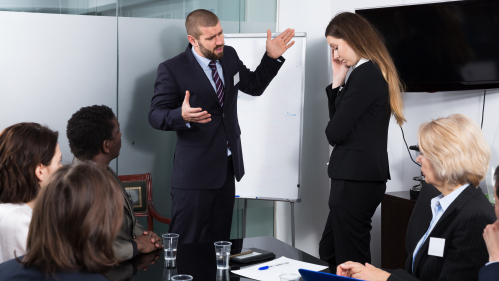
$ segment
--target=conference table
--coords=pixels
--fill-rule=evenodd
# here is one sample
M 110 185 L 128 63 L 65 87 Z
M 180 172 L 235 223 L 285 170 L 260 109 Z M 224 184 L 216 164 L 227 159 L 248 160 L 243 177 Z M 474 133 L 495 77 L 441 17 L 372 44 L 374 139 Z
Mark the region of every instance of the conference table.
M 227 270 L 223 271 L 216 268 L 215 248 L 213 243 L 198 243 L 194 244 L 189 244 L 179 245 L 177 249 L 176 268 L 169 268 L 165 267 L 164 252 L 159 250 L 157 255 L 151 255 L 145 259 L 150 260 L 159 255 L 157 262 L 153 265 L 148 265 L 146 271 L 139 269 L 134 276 L 129 267 L 125 266 L 116 268 L 114 273 L 107 276 L 109 280 L 159 281 L 162 280 L 167 281 L 171 280 L 171 276 L 179 274 L 185 274 L 193 276 L 193 280 L 240 281 L 253 280 L 235 274 Z M 255 237 L 230 240 L 232 243 L 232 249 L 255 248 L 273 252 L 277 258 L 284 256 L 288 258 L 319 265 L 329 266 L 327 263 L 321 260 L 272 237 Z M 236 270 L 244 267 L 237 267 L 231 262 L 231 266 L 230 270 Z M 329 272 L 327 268 L 323 272 Z M 141 263 L 137 261 L 134 263 Z

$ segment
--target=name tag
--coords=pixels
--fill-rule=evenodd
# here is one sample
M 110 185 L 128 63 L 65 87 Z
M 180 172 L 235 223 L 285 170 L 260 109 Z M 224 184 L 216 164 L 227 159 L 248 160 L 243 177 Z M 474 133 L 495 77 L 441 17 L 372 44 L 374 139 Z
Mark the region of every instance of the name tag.
M 234 77 L 234 86 L 240 81 L 239 72 L 235 74 Z
M 444 253 L 445 241 L 446 240 L 442 238 L 438 238 L 430 237 L 428 253 L 428 255 L 443 257 Z

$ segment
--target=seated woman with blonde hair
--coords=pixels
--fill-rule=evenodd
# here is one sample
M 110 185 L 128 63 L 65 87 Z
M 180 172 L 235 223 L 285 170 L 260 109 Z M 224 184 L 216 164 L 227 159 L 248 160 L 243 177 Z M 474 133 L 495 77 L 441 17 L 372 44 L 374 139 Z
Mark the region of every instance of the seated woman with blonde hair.
M 26 255 L 0 264 L 0 281 L 13 280 L 53 280 L 62 281 L 107 280 L 99 273 L 104 273 L 117 264 L 112 247 L 114 239 L 121 227 L 123 216 L 122 192 L 120 187 L 108 172 L 91 163 L 83 163 L 75 166 L 64 166 L 54 173 L 45 189 L 40 194 L 37 203 L 33 212 L 33 216 L 29 230 Z
M 46 127 L 36 123 L 18 123 L 7 128 L 0 133 L 0 263 L 26 253 L 26 244 L 30 222 L 38 193 L 46 184 L 50 174 L 57 170 L 61 166 L 62 155 L 57 142 L 58 134 Z
M 486 225 L 495 221 L 496 217 L 493 208 L 479 186 L 480 181 L 483 180 L 487 171 L 491 153 L 490 149 L 479 126 L 470 118 L 460 114 L 455 114 L 445 118 L 440 118 L 421 125 L 418 134 L 418 142 L 421 153 L 417 158 L 426 182 L 436 187 L 442 194 L 433 198 L 424 195 L 427 190 L 423 189 L 410 219 L 406 237 L 406 249 L 408 254 L 405 269 L 397 269 L 390 273 L 368 264 L 364 265 L 350 261 L 339 265 L 336 274 L 366 280 L 440 280 L 467 281 L 478 280 L 479 269 L 488 261 L 487 249 L 481 234 Z

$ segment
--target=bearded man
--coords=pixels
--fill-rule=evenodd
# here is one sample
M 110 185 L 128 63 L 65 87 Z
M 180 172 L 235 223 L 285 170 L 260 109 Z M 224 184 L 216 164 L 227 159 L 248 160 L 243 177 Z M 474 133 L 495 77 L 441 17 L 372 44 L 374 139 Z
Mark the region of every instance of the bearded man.
M 267 30 L 266 52 L 255 71 L 250 71 L 240 60 L 235 50 L 229 46 L 225 46 L 222 26 L 217 16 L 209 11 L 200 9 L 192 12 L 187 16 L 185 24 L 188 36 L 189 44 L 185 52 L 160 64 L 159 67 L 149 114 L 149 123 L 155 129 L 167 131 L 176 130 L 177 140 L 171 182 L 172 209 L 171 213 L 172 219 L 169 232 L 179 234 L 179 243 L 229 241 L 235 195 L 235 178 L 238 182 L 244 176 L 244 168 L 240 136 L 241 132 L 237 116 L 237 96 L 239 90 L 253 96 L 261 95 L 284 63 L 283 53 L 295 43 L 290 41 L 294 36 L 294 30 L 288 29 L 272 40 L 271 31 Z

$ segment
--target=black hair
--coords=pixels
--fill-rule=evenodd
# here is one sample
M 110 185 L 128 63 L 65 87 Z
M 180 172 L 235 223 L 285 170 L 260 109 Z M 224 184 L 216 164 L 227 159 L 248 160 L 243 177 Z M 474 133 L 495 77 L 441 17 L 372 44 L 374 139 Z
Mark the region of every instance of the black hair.
M 83 161 L 86 160 L 90 160 L 101 152 L 102 145 L 105 140 L 112 140 L 114 125 L 112 121 L 115 116 L 112 110 L 108 106 L 102 105 L 100 106 L 95 105 L 82 108 L 72 115 L 68 122 L 66 133 L 68 138 L 71 151 L 76 158 Z

